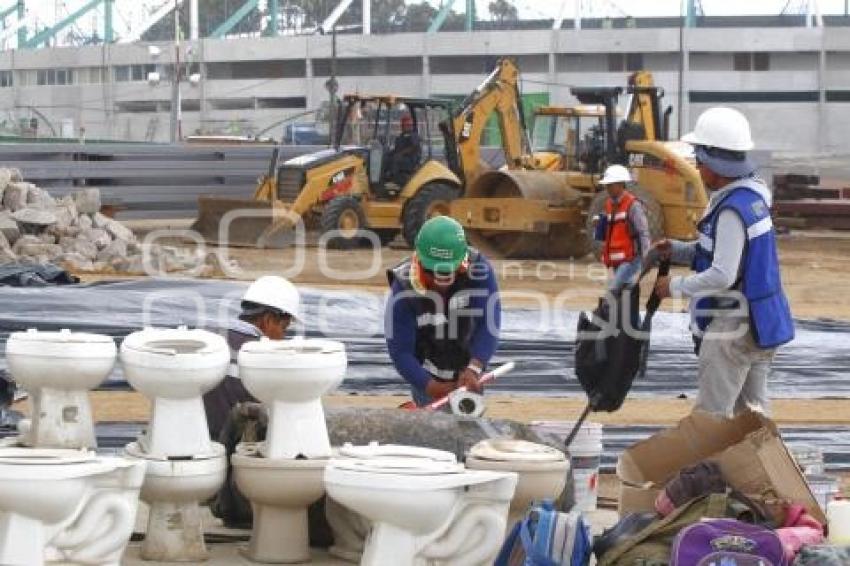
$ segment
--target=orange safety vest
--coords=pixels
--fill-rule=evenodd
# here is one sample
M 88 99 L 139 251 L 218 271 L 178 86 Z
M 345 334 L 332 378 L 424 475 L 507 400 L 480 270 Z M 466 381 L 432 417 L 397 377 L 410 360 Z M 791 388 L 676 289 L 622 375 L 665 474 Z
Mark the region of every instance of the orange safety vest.
M 629 209 L 638 199 L 631 193 L 626 191 L 621 195 L 615 211 L 613 200 L 609 197 L 606 201 L 605 209 L 607 217 L 606 236 L 603 249 L 602 259 L 606 266 L 615 268 L 621 264 L 632 261 L 637 255 L 628 215 Z

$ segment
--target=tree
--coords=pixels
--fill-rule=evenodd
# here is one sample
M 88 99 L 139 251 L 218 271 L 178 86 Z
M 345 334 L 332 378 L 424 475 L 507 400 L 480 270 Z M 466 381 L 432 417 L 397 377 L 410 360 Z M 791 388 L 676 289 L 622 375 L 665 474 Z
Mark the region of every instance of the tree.
M 518 20 L 518 12 L 516 7 L 508 0 L 494 0 L 487 5 L 492 19 L 501 22 Z

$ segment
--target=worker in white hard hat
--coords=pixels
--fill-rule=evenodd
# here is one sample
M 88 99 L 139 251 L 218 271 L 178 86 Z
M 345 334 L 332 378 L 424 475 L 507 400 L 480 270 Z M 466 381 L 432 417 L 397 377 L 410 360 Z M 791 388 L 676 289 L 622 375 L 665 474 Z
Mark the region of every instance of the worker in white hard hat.
M 691 306 L 692 325 L 699 358 L 699 390 L 696 402 L 697 408 L 728 417 L 750 408 L 767 411 L 767 379 L 776 348 L 794 338 L 794 325 L 788 302 L 782 287 L 775 234 L 770 214 L 771 191 L 756 174 L 756 167 L 748 153 L 754 147 L 748 121 L 739 111 L 724 107 L 714 107 L 700 114 L 693 132 L 681 139 L 693 145 L 696 163 L 705 186 L 711 193 L 707 210 L 698 224 L 699 240 L 694 242 L 660 240 L 654 247 L 659 257 L 670 257 L 674 263 L 689 265 L 696 273 L 692 275 L 659 278 L 655 290 L 660 296 L 689 297 Z
M 242 297 L 238 318 L 232 322 L 226 335 L 231 354 L 231 368 L 224 380 L 203 397 L 211 438 L 218 441 L 225 446 L 228 461 L 237 444 L 242 441 L 259 441 L 266 417 L 261 404 L 247 391 L 237 375 L 236 357 L 243 344 L 265 337 L 275 340 L 283 339 L 291 323 L 300 319 L 300 294 L 297 288 L 285 278 L 270 275 L 258 278 L 248 288 Z M 226 480 L 210 507 L 214 515 L 222 519 L 227 527 L 250 528 L 252 519 L 250 503 L 237 491 L 229 466 Z
M 636 196 L 626 188 L 633 181 L 628 169 L 621 165 L 611 165 L 606 169 L 602 178 L 597 184 L 606 188 L 608 195 L 605 204 L 605 212 L 594 219 L 596 230 L 595 239 L 603 243 L 601 258 L 606 267 L 612 268 L 614 275 L 609 284 L 609 291 L 617 293 L 627 287 L 634 285 L 641 270 L 643 259 L 648 252 L 651 244 L 648 223 L 644 208 Z

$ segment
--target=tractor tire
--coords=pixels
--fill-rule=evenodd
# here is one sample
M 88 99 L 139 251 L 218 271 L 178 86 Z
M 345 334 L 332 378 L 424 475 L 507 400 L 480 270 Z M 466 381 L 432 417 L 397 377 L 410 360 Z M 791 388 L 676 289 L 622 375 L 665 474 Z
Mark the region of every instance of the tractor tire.
M 635 195 L 643 206 L 647 219 L 651 243 L 665 236 L 665 225 L 663 207 L 648 191 L 640 187 L 633 187 L 628 190 Z M 587 223 L 587 231 L 594 256 L 597 260 L 601 259 L 603 243 L 593 238 L 594 233 L 593 218 L 597 215 L 605 213 L 605 202 L 608 197 L 607 192 L 603 190 L 593 198 L 588 210 Z
M 422 225 L 430 218 L 437 215 L 448 215 L 449 203 L 460 196 L 460 192 L 457 187 L 443 183 L 436 182 L 426 184 L 408 201 L 402 214 L 402 234 L 409 247 L 414 247 L 416 237 Z
M 366 229 L 365 215 L 358 199 L 352 196 L 338 196 L 329 201 L 323 208 L 319 222 L 322 235 L 332 231 L 337 231 L 336 235 L 327 241 L 327 246 L 331 249 L 353 249 L 358 247 L 363 243 L 362 231 Z

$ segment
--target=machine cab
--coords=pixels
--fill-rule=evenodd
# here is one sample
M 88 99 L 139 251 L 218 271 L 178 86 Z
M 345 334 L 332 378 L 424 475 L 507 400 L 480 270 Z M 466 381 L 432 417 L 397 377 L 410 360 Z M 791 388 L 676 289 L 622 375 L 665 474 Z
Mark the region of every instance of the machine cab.
M 341 102 L 338 116 L 337 147 L 354 150 L 363 155 L 366 168 L 370 191 L 378 199 L 391 199 L 396 197 L 425 163 L 435 159 L 445 162 L 446 150 L 446 139 L 438 124 L 449 117 L 451 109 L 449 101 L 388 96 L 372 96 L 348 95 Z
M 568 171 L 584 173 L 597 173 L 601 170 L 605 157 L 606 140 L 605 115 L 605 107 L 596 105 L 578 105 L 569 107 L 557 107 L 547 106 L 539 107 L 535 111 L 532 129 L 532 146 L 535 160 L 539 167 L 554 171 Z

